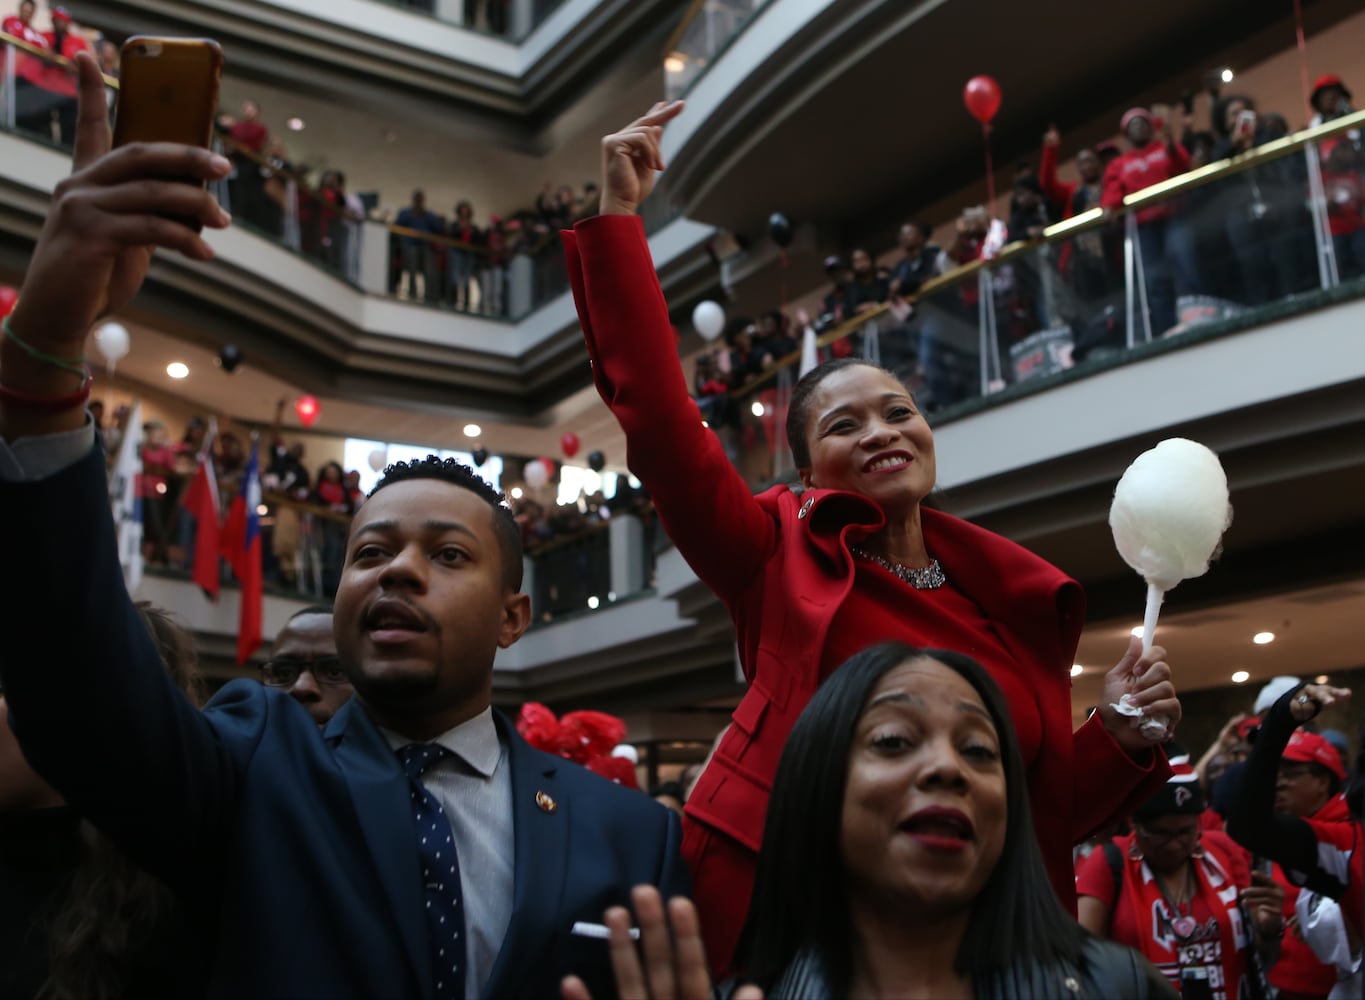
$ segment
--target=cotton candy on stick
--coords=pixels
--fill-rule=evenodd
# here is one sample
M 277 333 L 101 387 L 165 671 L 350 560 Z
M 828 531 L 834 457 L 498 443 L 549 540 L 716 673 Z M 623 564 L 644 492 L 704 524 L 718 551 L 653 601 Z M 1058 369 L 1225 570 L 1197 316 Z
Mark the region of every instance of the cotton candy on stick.
M 1143 652 L 1152 647 L 1160 607 L 1166 592 L 1185 579 L 1204 575 L 1232 518 L 1226 476 L 1217 456 L 1204 445 L 1184 438 L 1170 438 L 1137 457 L 1116 486 L 1109 521 L 1119 554 L 1146 581 L 1148 589 L 1143 631 Z M 1139 725 L 1144 733 L 1158 739 L 1167 731 L 1168 719 L 1152 717 L 1143 719 Z M 1125 695 L 1115 710 L 1139 719 L 1144 713 Z

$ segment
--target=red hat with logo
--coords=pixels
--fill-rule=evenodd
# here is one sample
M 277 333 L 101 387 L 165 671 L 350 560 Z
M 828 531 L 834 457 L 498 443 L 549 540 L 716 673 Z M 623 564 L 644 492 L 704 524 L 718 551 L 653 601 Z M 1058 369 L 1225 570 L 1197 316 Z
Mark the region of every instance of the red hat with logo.
M 69 25 L 72 21 L 71 13 L 64 7 L 59 6 L 51 9 L 50 14 L 51 21 L 55 24 L 65 24 Z
M 1349 99 L 1353 96 L 1339 75 L 1329 73 L 1321 75 L 1314 84 L 1310 97 L 1310 103 L 1315 101 L 1320 91 L 1332 88 L 1339 89 Z
M 1345 770 L 1337 750 L 1323 736 L 1297 729 L 1291 737 L 1282 756 L 1283 760 L 1297 762 L 1318 764 L 1330 771 L 1341 781 L 1345 780 Z

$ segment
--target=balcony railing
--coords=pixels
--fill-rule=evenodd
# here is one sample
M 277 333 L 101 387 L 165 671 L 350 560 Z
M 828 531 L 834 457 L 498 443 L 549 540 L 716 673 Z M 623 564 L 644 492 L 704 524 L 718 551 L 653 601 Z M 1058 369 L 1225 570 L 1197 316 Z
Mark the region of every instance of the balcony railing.
M 423 306 L 516 323 L 569 289 L 558 232 L 526 212 L 481 230 L 473 243 L 452 238 L 453 223 L 433 215 L 430 232 L 368 218 L 335 182 L 335 172 L 325 172 L 316 184 L 281 158 L 247 148 L 221 133 L 215 140 L 218 149 L 234 161 L 233 175 L 215 185 L 214 193 L 238 225 L 289 250 L 337 278 L 367 292 L 395 297 Z M 0 31 L 0 129 L 69 152 L 75 120 L 75 99 L 25 78 L 33 66 L 72 70 L 69 61 Z M 651 234 L 680 216 L 661 192 L 641 207 Z M 117 99 L 118 80 L 105 76 L 111 108 Z
M 524 40 L 553 14 L 565 0 L 370 0 L 377 8 L 390 7 L 428 16 L 444 23 L 460 27 L 496 38 L 518 43 Z M 375 17 L 383 16 L 380 11 L 376 11 Z
M 742 32 L 768 0 L 694 0 L 666 46 L 664 57 L 666 98 L 671 101 L 685 96 L 696 82 Z
M 828 325 L 817 339 L 821 356 L 862 356 L 898 374 L 937 424 L 1134 358 L 1153 342 L 1186 343 L 1313 309 L 1344 298 L 1365 295 L 1365 218 L 1361 218 L 1365 159 L 1355 145 L 1365 122 L 1363 111 L 1197 168 L 1128 196 L 1114 212 L 1096 208 L 1046 228 L 1039 239 L 1014 241 L 932 278 L 914 293 Z M 744 378 L 744 351 L 730 351 L 732 390 L 697 396 L 704 416 L 721 437 L 734 462 L 755 489 L 793 475 L 784 428 L 790 391 L 799 374 L 801 350 L 792 348 Z M 747 358 L 761 356 L 761 343 Z

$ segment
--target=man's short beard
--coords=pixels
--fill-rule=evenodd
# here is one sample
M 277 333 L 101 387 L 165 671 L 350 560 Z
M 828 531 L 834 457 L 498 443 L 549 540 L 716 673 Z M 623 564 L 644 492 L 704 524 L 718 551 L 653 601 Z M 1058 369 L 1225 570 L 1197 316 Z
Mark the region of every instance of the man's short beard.
M 433 669 L 430 673 L 404 673 L 377 678 L 361 675 L 353 677 L 353 685 L 365 700 L 381 705 L 396 706 L 432 694 L 439 684 L 439 673 Z

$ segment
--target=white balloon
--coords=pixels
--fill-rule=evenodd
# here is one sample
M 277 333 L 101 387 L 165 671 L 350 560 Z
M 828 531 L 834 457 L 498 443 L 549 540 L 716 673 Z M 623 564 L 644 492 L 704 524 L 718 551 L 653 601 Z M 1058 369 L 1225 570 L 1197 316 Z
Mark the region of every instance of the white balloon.
M 1152 586 L 1166 592 L 1184 579 L 1204 575 L 1220 546 L 1221 538 L 1232 519 L 1226 476 L 1216 454 L 1202 444 L 1183 438 L 1171 438 L 1142 454 L 1126 470 L 1116 487 L 1109 520 L 1120 556 Z
M 524 469 L 524 479 L 527 485 L 533 489 L 541 489 L 547 484 L 549 476 L 544 464 L 538 459 L 528 461 Z
M 692 317 L 693 326 L 705 340 L 712 341 L 719 337 L 724 330 L 726 319 L 724 310 L 721 305 L 711 300 L 700 302 L 695 308 Z
M 126 327 L 116 322 L 107 322 L 98 328 L 94 334 L 95 345 L 99 352 L 106 362 L 113 364 L 119 361 L 129 353 L 130 347 L 130 334 Z
M 368 463 L 371 469 L 376 472 L 380 472 L 385 467 L 387 460 L 387 449 L 381 448 L 376 448 L 369 453 L 368 458 Z

